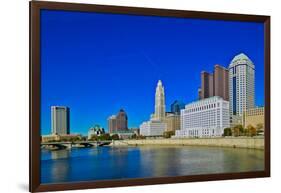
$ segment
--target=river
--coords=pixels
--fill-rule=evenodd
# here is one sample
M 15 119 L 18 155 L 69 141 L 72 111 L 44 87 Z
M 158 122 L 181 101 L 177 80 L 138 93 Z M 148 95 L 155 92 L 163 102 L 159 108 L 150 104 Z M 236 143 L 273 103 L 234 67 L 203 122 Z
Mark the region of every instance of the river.
M 69 182 L 88 181 L 117 179 L 138 178 L 160 177 L 169 176 L 176 176 L 200 174 L 227 173 L 253 171 L 262 171 L 264 168 L 264 151 L 262 150 L 231 148 L 205 147 L 175 146 L 140 146 L 136 147 L 108 147 L 80 148 L 66 149 L 54 151 L 46 150 L 41 150 L 41 183 L 56 183 Z

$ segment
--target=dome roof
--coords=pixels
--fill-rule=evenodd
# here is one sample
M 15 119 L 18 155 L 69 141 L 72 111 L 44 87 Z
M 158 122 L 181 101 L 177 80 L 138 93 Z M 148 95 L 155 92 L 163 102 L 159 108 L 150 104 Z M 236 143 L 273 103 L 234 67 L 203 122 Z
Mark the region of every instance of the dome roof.
M 233 59 L 232 61 L 239 60 L 248 59 L 249 61 L 249 57 L 245 54 L 243 53 L 239 53 L 241 54 L 236 55 Z
M 234 64 L 240 61 L 242 62 L 245 61 L 250 61 L 246 63 L 250 63 L 250 65 L 253 65 L 252 61 L 250 59 L 246 54 L 242 53 L 241 53 L 237 55 L 232 59 L 230 64 L 229 67 L 233 67 L 231 66 L 236 65 Z

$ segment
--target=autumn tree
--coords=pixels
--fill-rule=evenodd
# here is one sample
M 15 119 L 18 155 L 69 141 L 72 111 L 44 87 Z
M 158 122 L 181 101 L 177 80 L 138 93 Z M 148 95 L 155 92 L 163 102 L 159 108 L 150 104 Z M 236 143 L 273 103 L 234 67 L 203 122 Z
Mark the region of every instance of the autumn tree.
M 175 131 L 167 131 L 163 133 L 163 137 L 166 138 L 171 138 L 171 136 L 175 135 Z
M 242 125 L 236 125 L 235 127 L 234 125 L 233 132 L 234 136 L 237 137 L 243 135 L 244 131 L 244 129 Z
M 247 128 L 248 132 L 248 136 L 254 137 L 253 136 L 257 135 L 257 130 L 254 126 L 250 125 L 248 125 Z

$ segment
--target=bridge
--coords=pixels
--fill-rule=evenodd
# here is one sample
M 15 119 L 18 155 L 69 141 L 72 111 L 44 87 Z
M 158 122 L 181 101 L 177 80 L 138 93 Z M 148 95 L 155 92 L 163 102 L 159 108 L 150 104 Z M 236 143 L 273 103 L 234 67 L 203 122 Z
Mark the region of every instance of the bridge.
M 41 147 L 48 146 L 55 147 L 61 149 L 67 148 L 71 149 L 73 147 L 82 147 L 80 146 L 87 147 L 95 147 L 107 145 L 111 144 L 113 142 L 110 140 L 106 140 L 108 141 L 80 141 L 68 142 L 70 141 L 62 142 L 45 142 L 41 143 Z

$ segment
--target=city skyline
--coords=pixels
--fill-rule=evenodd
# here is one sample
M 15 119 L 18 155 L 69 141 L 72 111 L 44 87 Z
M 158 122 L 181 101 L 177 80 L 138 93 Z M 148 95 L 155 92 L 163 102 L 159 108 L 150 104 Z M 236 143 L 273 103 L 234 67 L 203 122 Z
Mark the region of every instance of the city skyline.
M 67 106 L 71 108 L 70 128 L 72 133 L 86 133 L 91 126 L 98 124 L 107 129 L 107 117 L 117 112 L 121 108 L 125 109 L 128 115 L 128 127 L 138 127 L 140 123 L 148 119 L 153 111 L 154 101 L 154 86 L 160 78 L 163 82 L 167 91 L 166 102 L 166 110 L 176 100 L 184 101 L 185 104 L 198 99 L 198 89 L 200 85 L 200 74 L 202 70 L 211 72 L 215 64 L 228 67 L 233 57 L 244 51 L 256 65 L 256 105 L 263 106 L 264 102 L 263 61 L 263 28 L 262 24 L 242 22 L 228 22 L 187 19 L 165 18 L 141 16 L 126 16 L 106 14 L 84 13 L 76 13 L 49 11 L 42 11 L 42 27 L 46 32 L 42 31 L 42 111 L 41 115 L 42 125 L 42 134 L 50 133 L 50 107 L 55 105 L 62 106 Z M 91 25 L 102 25 L 100 19 L 109 26 L 103 26 L 105 31 L 95 31 L 93 27 L 87 28 Z M 78 36 L 78 40 L 72 40 L 75 42 L 68 42 L 74 34 Z M 99 36 L 106 38 L 110 29 L 110 41 L 104 40 Z M 68 29 L 73 29 L 64 37 L 60 36 Z M 53 47 L 60 37 L 61 46 Z M 121 46 L 118 38 L 119 36 L 125 44 Z M 134 25 L 136 17 L 138 18 L 138 25 Z M 116 26 L 117 20 L 123 28 Z M 191 25 L 194 29 L 184 29 Z M 197 41 L 192 40 L 194 36 L 198 37 Z M 209 28 L 208 34 L 203 28 Z M 226 32 L 231 34 L 222 37 Z M 51 18 L 59 18 L 56 22 Z M 135 45 L 134 49 L 129 45 Z M 77 69 L 77 65 L 82 66 Z M 244 43 L 239 45 L 240 41 Z

